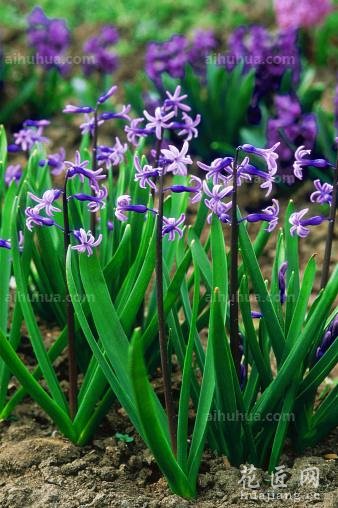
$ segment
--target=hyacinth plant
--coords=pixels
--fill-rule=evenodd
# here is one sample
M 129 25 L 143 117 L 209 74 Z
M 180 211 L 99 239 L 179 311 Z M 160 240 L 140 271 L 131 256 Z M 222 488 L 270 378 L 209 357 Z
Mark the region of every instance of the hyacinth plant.
M 187 97 L 177 88 L 151 113 L 145 110 L 143 118 L 129 119 L 129 108 L 100 117 L 99 106 L 114 94 L 114 87 L 99 99 L 96 107 L 66 107 L 65 112 L 90 115 L 83 128 L 88 135 L 74 161 L 60 163 L 66 171 L 63 189 L 51 188 L 50 173 L 59 159 L 44 155 L 39 178 L 33 177 L 41 159 L 41 132 L 22 176 L 1 164 L 2 178 L 7 174 L 11 184 L 2 197 L 1 254 L 6 261 L 6 286 L 2 278 L 0 352 L 2 359 L 2 417 L 6 417 L 27 392 L 45 409 L 65 436 L 80 444 L 87 441 L 116 397 L 155 458 L 172 491 L 188 499 L 196 495 L 196 481 L 205 445 L 226 457 L 235 466 L 247 462 L 273 470 L 278 465 L 287 435 L 298 450 L 314 444 L 337 424 L 337 391 L 336 387 L 317 405 L 317 389 L 337 362 L 337 310 L 331 310 L 338 293 L 338 269 L 329 277 L 332 243 L 336 215 L 337 165 L 333 185 L 317 180 L 310 200 L 322 211 L 308 216 L 308 209 L 297 211 L 291 201 L 285 213 L 284 225 L 279 232 L 270 283 L 265 281 L 258 259 L 279 221 L 279 202 L 275 199 L 261 212 L 247 213 L 241 210 L 238 188 L 257 181 L 267 197 L 271 195 L 278 167 L 278 143 L 265 150 L 248 144 L 238 146 L 230 155 L 207 164 L 201 161 L 196 164 L 203 179 L 190 173 L 194 163 L 189 154 L 189 141 L 198 135 L 196 120 L 191 117 Z M 47 352 L 35 320 L 28 289 L 44 283 L 39 263 L 45 252 L 49 263 L 58 258 L 60 280 L 64 281 L 63 332 Z M 310 227 L 329 225 L 320 292 L 310 305 L 316 269 L 315 256 L 309 260 L 302 277 L 297 244 L 310 233 Z M 133 155 L 119 139 L 114 148 L 98 145 L 99 122 L 121 117 L 129 123 L 125 128 L 127 139 L 136 149 Z M 16 352 L 20 342 L 20 326 L 24 318 L 39 366 L 31 373 Z M 52 364 L 68 345 L 70 370 L 70 396 L 67 402 Z M 295 153 L 294 176 L 301 179 L 306 166 L 317 163 L 302 146 Z M 13 269 L 17 295 L 11 327 L 8 332 L 8 281 Z M 156 393 L 147 376 L 161 366 L 164 400 Z M 22 385 L 6 402 L 7 383 L 12 372 Z M 188 228 L 188 199 L 193 204 L 199 203 L 197 215 Z M 172 369 L 182 372 L 179 395 L 173 390 Z M 254 242 L 249 234 L 252 223 L 262 223 Z M 142 154 L 145 138 L 154 146 L 146 158 Z M 326 161 L 317 167 L 332 172 L 332 163 Z M 174 145 L 166 143 L 174 131 L 179 141 Z M 76 371 L 80 370 L 83 379 L 79 392 Z M 2 162 L 6 156 L 6 145 L 2 135 Z M 37 235 L 42 232 L 48 236 L 45 245 Z M 32 257 L 38 245 L 42 256 Z M 44 378 L 48 391 L 37 381 Z M 202 336 L 207 329 L 206 349 Z M 102 180 L 107 166 L 107 183 Z M 270 416 L 281 415 L 277 421 Z

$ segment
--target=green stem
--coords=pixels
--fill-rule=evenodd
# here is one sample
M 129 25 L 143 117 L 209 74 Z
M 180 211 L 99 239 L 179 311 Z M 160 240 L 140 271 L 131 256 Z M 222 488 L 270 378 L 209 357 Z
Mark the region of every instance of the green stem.
M 321 288 L 325 287 L 328 281 L 329 277 L 330 265 L 335 225 L 336 217 L 337 203 L 338 181 L 338 148 L 337 151 L 337 156 L 334 177 L 332 193 L 332 201 L 330 209 L 329 221 L 328 228 L 325 250 L 323 265 L 321 283 Z
M 77 366 L 76 357 L 75 334 L 75 326 L 74 309 L 71 300 L 68 288 L 67 286 L 66 301 L 67 327 L 68 347 L 68 361 L 69 383 L 69 412 L 72 419 L 74 418 L 77 410 Z M 63 197 L 64 232 L 64 246 L 65 264 L 66 262 L 67 254 L 70 244 L 70 235 L 69 216 L 67 194 L 68 172 L 65 178 Z
M 240 363 L 241 359 L 239 329 L 239 313 L 238 290 L 238 232 L 237 209 L 237 201 L 238 195 L 237 191 L 238 187 L 237 176 L 237 168 L 240 148 L 237 148 L 233 165 L 233 181 L 232 204 L 231 231 L 230 250 L 230 260 L 231 264 L 230 269 L 230 345 L 236 371 L 239 379 L 240 379 Z

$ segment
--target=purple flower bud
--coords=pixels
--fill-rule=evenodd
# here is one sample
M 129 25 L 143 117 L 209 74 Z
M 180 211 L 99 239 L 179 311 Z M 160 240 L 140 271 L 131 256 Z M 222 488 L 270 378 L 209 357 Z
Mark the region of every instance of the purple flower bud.
M 105 112 L 100 115 L 99 119 L 104 121 L 112 119 L 122 119 L 127 121 L 130 122 L 130 120 L 129 113 L 131 109 L 131 105 L 124 105 L 121 111 L 119 112 Z
M 255 311 L 251 311 L 251 317 L 255 319 L 255 318 L 259 319 L 263 317 L 263 314 L 260 312 Z
M 178 219 L 173 218 L 169 218 L 163 217 L 162 237 L 168 235 L 169 242 L 170 241 L 174 241 L 175 239 L 175 235 L 177 234 L 179 238 L 183 238 L 183 232 L 179 227 L 180 225 L 184 223 L 186 218 L 184 213 L 183 215 L 183 212 Z
M 78 114 L 78 113 L 82 114 L 86 113 L 88 114 L 94 112 L 94 108 L 87 106 L 82 106 L 66 105 L 64 109 L 63 110 L 64 113 L 71 113 Z
M 280 295 L 280 301 L 282 305 L 285 303 L 286 299 L 286 274 L 288 266 L 288 262 L 286 261 L 282 263 L 278 272 L 278 280 Z
M 88 168 L 87 167 L 90 162 L 86 160 L 81 162 L 81 156 L 78 150 L 75 156 L 75 162 L 65 161 L 64 164 L 67 169 L 67 177 L 72 178 L 76 176 L 79 176 L 81 182 L 83 183 L 85 178 L 89 179 L 90 184 L 93 189 L 99 189 L 99 180 L 107 178 L 102 174 L 103 168 L 93 171 Z
M 34 225 L 41 226 L 46 226 L 50 227 L 55 225 L 56 226 L 60 229 L 62 229 L 53 219 L 47 218 L 39 215 L 39 210 L 34 207 L 34 208 L 29 207 L 25 209 L 26 218 L 26 225 L 29 231 L 32 231 L 32 229 Z
M 8 240 L 0 239 L 0 248 L 4 248 L 10 250 L 11 248 L 11 244 L 10 240 Z
M 118 87 L 115 85 L 114 85 L 104 94 L 100 96 L 97 102 L 100 104 L 102 104 L 106 102 L 112 95 L 114 95 L 117 90 Z
M 5 183 L 8 187 L 12 181 L 19 182 L 21 178 L 22 174 L 22 168 L 20 164 L 15 164 L 17 165 L 10 165 L 6 168 L 5 177 Z
M 196 195 L 191 198 L 191 203 L 194 204 L 200 201 L 202 197 L 202 188 L 203 188 L 201 179 L 191 174 L 190 179 L 190 180 L 196 184 L 195 186 L 173 185 L 164 189 L 164 191 L 168 191 L 169 190 L 172 192 L 177 193 L 181 193 L 186 192 L 195 194 Z
M 338 336 L 338 315 L 336 315 L 331 322 L 325 332 L 321 343 L 316 352 L 316 361 L 318 361 L 325 353 L 337 338 Z
M 108 193 L 107 189 L 104 185 L 102 188 L 97 191 L 95 195 L 91 195 L 80 193 L 74 194 L 68 197 L 68 199 L 76 199 L 83 202 L 88 201 L 88 210 L 91 212 L 96 212 L 101 209 L 104 209 L 106 205 L 104 201 L 107 197 Z
M 15 144 L 9 144 L 7 148 L 8 152 L 11 153 L 16 153 L 22 151 L 21 147 L 19 145 Z
M 39 162 L 39 166 L 44 167 L 46 164 L 52 169 L 51 174 L 52 174 L 56 176 L 60 175 L 62 173 L 64 169 L 65 155 L 65 150 L 61 147 L 58 153 L 48 155 L 47 159 L 46 160 L 42 160 Z

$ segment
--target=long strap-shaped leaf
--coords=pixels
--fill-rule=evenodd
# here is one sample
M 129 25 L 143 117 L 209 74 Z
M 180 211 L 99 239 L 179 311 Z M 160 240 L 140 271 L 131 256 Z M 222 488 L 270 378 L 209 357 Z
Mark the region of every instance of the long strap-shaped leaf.
M 187 477 L 179 465 L 173 453 L 169 442 L 167 433 L 165 433 L 158 413 L 157 407 L 154 403 L 154 395 L 153 390 L 147 378 L 147 373 L 143 357 L 142 345 L 142 341 L 140 337 L 140 331 L 134 334 L 131 344 L 129 363 L 134 395 L 139 415 L 148 444 L 160 469 L 167 479 L 170 487 L 175 493 L 183 497 L 192 498 L 195 496 L 195 485 L 188 481 Z
M 249 274 L 263 314 L 269 334 L 273 350 L 279 365 L 283 354 L 285 342 L 284 334 L 277 316 L 268 291 L 265 284 L 261 271 L 258 264 L 257 259 L 244 222 L 239 223 L 239 238 L 243 260 Z

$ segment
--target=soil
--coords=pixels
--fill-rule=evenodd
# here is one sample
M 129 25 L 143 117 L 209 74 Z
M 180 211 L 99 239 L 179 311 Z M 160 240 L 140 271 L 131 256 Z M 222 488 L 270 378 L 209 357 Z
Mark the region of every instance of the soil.
M 95 438 L 91 444 L 80 449 L 59 435 L 46 417 L 35 404 L 28 401 L 18 408 L 11 422 L 0 422 L 0 508 L 52 507 L 69 508 L 77 507 L 124 508 L 196 507 L 203 508 L 246 506 L 267 506 L 267 495 L 280 496 L 281 488 L 273 490 L 266 473 L 257 469 L 256 476 L 261 485 L 256 495 L 252 489 L 245 489 L 238 483 L 241 477 L 240 470 L 230 466 L 225 457 L 216 457 L 208 451 L 204 457 L 198 483 L 198 497 L 196 501 L 186 501 L 170 492 L 150 453 L 135 433 L 127 418 L 120 409 L 113 408 L 101 426 Z M 338 508 L 338 469 L 337 456 L 338 428 L 327 439 L 314 449 L 307 450 L 303 456 L 295 458 L 290 450 L 282 458 L 288 477 L 284 494 L 290 498 L 286 501 L 276 499 L 268 503 L 276 507 L 288 506 Z M 320 483 L 317 490 L 310 486 L 299 487 L 300 471 L 311 466 L 319 467 L 320 473 Z M 133 441 L 128 443 L 123 442 L 114 437 L 116 431 L 133 437 Z M 265 500 L 257 500 L 252 497 L 265 494 Z

